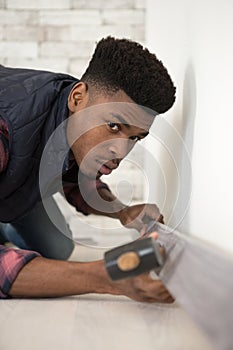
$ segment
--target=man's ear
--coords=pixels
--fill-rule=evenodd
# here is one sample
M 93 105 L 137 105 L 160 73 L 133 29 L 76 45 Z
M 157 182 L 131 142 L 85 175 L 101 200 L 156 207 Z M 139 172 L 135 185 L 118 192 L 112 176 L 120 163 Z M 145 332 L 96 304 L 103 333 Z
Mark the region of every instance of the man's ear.
M 89 96 L 88 91 L 88 87 L 86 83 L 82 82 L 77 82 L 79 83 L 75 84 L 70 93 L 68 99 L 68 108 L 71 113 L 73 113 L 77 112 L 82 109 L 86 107 L 88 100 Z

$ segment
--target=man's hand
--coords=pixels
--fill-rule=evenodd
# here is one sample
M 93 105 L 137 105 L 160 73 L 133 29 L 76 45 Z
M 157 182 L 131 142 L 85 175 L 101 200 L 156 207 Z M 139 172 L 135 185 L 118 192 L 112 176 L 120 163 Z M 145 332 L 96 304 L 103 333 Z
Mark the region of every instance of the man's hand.
M 113 284 L 117 290 L 117 294 L 121 294 L 126 296 L 134 300 L 142 302 L 147 302 L 154 303 L 152 302 L 166 303 L 170 303 L 174 302 L 174 299 L 160 279 L 154 280 L 150 277 L 150 273 L 146 273 L 136 277 L 118 281 L 114 281 Z M 148 235 L 156 240 L 158 237 L 158 232 L 152 232 Z M 165 254 L 164 248 L 161 248 L 161 254 Z M 139 239 L 144 239 L 143 237 Z
M 174 299 L 166 288 L 160 280 L 152 280 L 149 274 L 147 273 L 127 280 L 123 280 L 114 282 L 118 291 L 118 293 L 127 296 L 132 299 L 137 301 L 144 302 L 149 302 L 170 303 L 174 302 Z
M 151 220 L 155 220 L 159 222 L 164 223 L 163 218 L 158 208 L 155 204 L 140 204 L 138 205 L 130 206 L 125 208 L 120 211 L 118 216 L 121 223 L 125 226 L 129 228 L 133 228 L 137 229 L 140 233 L 142 236 L 146 231 L 147 225 Z

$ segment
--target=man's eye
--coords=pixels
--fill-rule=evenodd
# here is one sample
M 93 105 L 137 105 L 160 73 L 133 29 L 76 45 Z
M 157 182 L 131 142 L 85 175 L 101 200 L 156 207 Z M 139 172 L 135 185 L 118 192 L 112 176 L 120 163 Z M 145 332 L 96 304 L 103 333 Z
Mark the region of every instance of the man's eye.
M 107 122 L 107 124 L 112 131 L 116 132 L 120 130 L 119 124 L 118 124 L 114 122 Z
M 131 140 L 136 142 L 141 140 L 142 139 L 138 136 L 131 136 L 130 138 Z

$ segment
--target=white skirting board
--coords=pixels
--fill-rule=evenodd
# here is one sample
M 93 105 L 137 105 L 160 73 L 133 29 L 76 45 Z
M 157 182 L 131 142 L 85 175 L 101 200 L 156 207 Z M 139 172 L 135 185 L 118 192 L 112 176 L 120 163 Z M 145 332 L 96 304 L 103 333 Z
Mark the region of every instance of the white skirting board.
M 167 253 L 167 259 L 164 266 L 160 271 L 159 276 L 179 303 L 207 335 L 212 343 L 217 349 L 224 350 L 232 350 L 233 348 L 233 259 L 229 254 L 195 238 L 181 234 L 177 231 L 173 231 L 164 225 L 154 223 L 150 230 L 159 232 L 159 242 L 164 246 Z

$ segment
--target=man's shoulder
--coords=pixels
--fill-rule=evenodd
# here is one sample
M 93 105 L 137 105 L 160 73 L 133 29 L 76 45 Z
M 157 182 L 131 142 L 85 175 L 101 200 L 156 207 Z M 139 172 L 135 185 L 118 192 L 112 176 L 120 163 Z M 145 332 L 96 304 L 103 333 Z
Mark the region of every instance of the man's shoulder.
M 24 88 L 27 93 L 31 93 L 41 87 L 48 84 L 53 83 L 65 81 L 70 82 L 78 80 L 78 79 L 68 74 L 64 73 L 58 73 L 49 71 L 32 69 L 22 68 L 14 68 L 10 67 L 0 66 L 0 86 L 4 84 L 5 88 L 9 87 L 14 86 L 14 88 L 21 86 Z
M 14 122 L 17 128 L 25 124 L 25 120 L 28 123 L 52 108 L 57 99 L 66 87 L 72 87 L 78 79 L 67 74 L 39 70 L 19 68 L 12 68 L 0 66 L 0 115 L 9 121 Z

